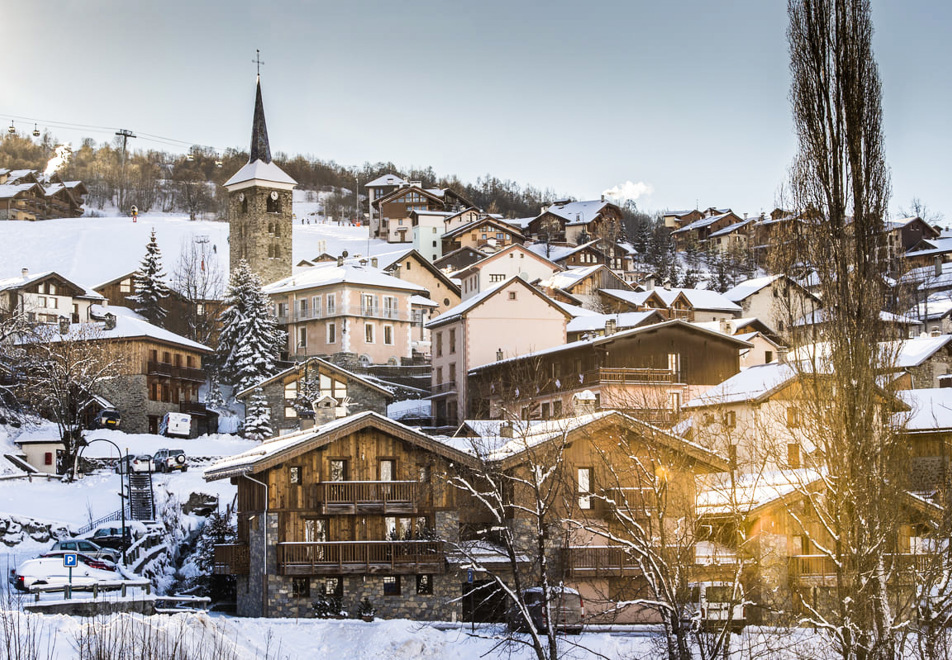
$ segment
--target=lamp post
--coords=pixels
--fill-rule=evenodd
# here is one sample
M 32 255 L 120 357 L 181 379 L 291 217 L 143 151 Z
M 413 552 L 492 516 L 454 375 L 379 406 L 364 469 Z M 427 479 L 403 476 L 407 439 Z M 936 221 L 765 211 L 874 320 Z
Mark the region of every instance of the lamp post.
M 119 455 L 120 495 L 121 508 L 120 509 L 122 530 L 121 557 L 124 565 L 126 561 L 127 533 L 125 510 L 125 500 L 126 496 L 124 490 L 125 485 L 123 477 L 125 476 L 122 451 L 113 441 L 103 438 L 96 438 L 89 440 L 81 437 L 78 442 L 80 449 L 77 459 L 77 463 L 81 457 L 84 449 L 92 443 L 99 441 L 108 443 L 114 447 Z M 127 472 L 128 466 L 125 467 Z

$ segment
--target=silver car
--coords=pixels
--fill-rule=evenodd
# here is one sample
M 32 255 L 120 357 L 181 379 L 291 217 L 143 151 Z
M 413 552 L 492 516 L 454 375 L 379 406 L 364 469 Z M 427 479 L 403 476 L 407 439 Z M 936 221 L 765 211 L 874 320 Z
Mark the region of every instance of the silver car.
M 50 552 L 60 551 L 71 552 L 78 552 L 93 558 L 109 560 L 114 563 L 118 563 L 121 558 L 121 553 L 116 550 L 108 548 L 104 548 L 86 539 L 70 539 L 58 541 L 50 548 Z

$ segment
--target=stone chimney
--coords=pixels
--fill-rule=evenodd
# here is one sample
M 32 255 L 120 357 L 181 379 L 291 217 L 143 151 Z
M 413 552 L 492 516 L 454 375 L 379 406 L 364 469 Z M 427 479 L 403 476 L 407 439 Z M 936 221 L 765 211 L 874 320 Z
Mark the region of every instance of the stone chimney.
M 104 323 L 104 330 L 109 331 L 115 329 L 117 323 L 115 314 L 110 313 L 106 313 Z
M 725 334 L 730 335 L 732 334 L 731 325 L 730 321 L 726 319 L 722 319 L 720 322 L 720 331 Z
M 502 438 L 506 438 L 510 439 L 513 438 L 513 427 L 512 423 L 507 421 L 501 424 L 499 430 L 499 436 Z
M 374 257 L 372 258 L 371 259 L 371 265 L 373 268 L 377 268 L 378 266 L 378 258 Z
M 337 259 L 337 266 L 339 267 L 343 266 L 344 262 L 344 258 L 343 256 L 339 256 Z
M 607 319 L 605 323 L 605 336 L 610 336 L 616 333 L 617 323 L 615 319 Z
M 58 320 L 59 326 L 59 330 L 60 334 L 67 334 L 69 331 L 70 322 L 68 318 L 64 316 L 60 316 Z
M 596 395 L 588 389 L 578 393 L 573 396 L 574 412 L 576 416 L 589 415 L 596 413 Z
M 21 274 L 23 278 L 23 279 L 27 279 L 29 276 L 29 269 L 25 267 L 21 269 Z
M 338 405 L 338 401 L 330 395 L 324 394 L 319 398 L 312 402 L 312 408 L 314 412 L 314 426 L 320 426 L 333 421 L 337 418 L 336 411 Z

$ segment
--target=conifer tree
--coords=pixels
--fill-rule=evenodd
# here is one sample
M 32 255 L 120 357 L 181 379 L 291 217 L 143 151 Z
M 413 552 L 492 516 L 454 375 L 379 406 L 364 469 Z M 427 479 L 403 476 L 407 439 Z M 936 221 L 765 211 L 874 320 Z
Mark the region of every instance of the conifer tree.
M 134 310 L 143 316 L 151 323 L 161 325 L 166 316 L 167 312 L 162 306 L 162 301 L 169 296 L 169 290 L 163 279 L 166 275 L 163 271 L 161 252 L 156 240 L 155 231 L 153 227 L 150 240 L 146 247 L 146 253 L 133 279 L 134 287 L 134 295 L 129 298 L 136 303 Z
M 208 391 L 206 394 L 204 402 L 207 408 L 216 409 L 223 409 L 225 406 L 224 398 L 221 391 L 217 377 L 217 375 L 211 379 Z
M 247 405 L 244 427 L 244 437 L 255 440 L 262 440 L 270 437 L 274 434 L 271 425 L 271 411 L 263 391 L 260 387 L 256 387 Z
M 217 358 L 222 371 L 239 390 L 247 389 L 276 373 L 280 350 L 284 343 L 285 333 L 278 329 L 276 320 L 269 311 L 269 300 L 263 292 L 260 279 L 250 268 L 246 261 L 242 260 L 232 275 L 225 301 L 226 309 L 222 316 L 223 329 L 220 333 Z

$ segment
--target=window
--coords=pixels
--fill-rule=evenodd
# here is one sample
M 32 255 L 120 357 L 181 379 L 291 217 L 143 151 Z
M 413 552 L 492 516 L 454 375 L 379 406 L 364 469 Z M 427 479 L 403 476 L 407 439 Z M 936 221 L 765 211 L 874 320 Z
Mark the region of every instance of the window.
M 366 316 L 378 316 L 378 300 L 376 295 L 372 294 L 365 294 L 361 294 L 361 315 Z
M 340 577 L 329 577 L 322 580 L 320 584 L 320 588 L 325 596 L 332 596 L 336 598 L 341 599 L 343 595 L 343 584 Z
M 554 418 L 560 418 L 562 415 L 562 400 L 557 400 L 552 403 L 552 414 Z
M 37 307 L 40 308 L 46 308 L 47 306 L 47 298 L 44 296 L 38 296 L 38 302 Z
M 314 543 L 327 541 L 327 520 L 322 518 L 315 518 L 304 520 L 304 541 Z
M 332 344 L 336 343 L 336 323 L 328 323 L 326 327 L 327 327 L 327 343 Z
M 728 428 L 736 428 L 736 411 L 727 411 L 724 415 L 724 426 Z
M 283 302 L 278 304 L 277 308 L 278 312 L 278 317 L 288 317 L 288 304 Z
M 541 417 L 544 421 L 550 418 L 549 410 L 550 412 L 550 404 L 547 402 L 541 404 Z
M 393 459 L 381 459 L 379 462 L 379 481 L 394 481 L 396 473 L 396 461 Z
M 400 595 L 401 591 L 400 576 L 383 576 L 383 592 L 385 596 Z
M 51 452 L 45 452 L 44 455 L 44 465 L 53 465 L 53 453 Z
M 765 363 L 769 363 L 773 362 L 773 351 L 765 351 Z
M 348 481 L 348 461 L 345 459 L 331 459 L 329 462 L 329 481 Z
M 443 380 L 443 371 L 442 367 L 437 367 L 436 370 L 436 383 L 437 385 L 442 384 Z
M 327 315 L 332 315 L 336 313 L 336 295 L 332 293 L 327 295 L 326 304 L 327 302 L 326 309 Z
M 308 311 L 308 301 L 306 298 L 298 301 L 299 305 L 299 317 L 307 317 Z
M 430 595 L 433 593 L 432 580 L 432 576 L 427 574 L 416 576 L 416 591 L 417 595 Z
M 131 279 L 125 279 L 120 282 L 120 293 L 132 293 L 132 283 Z
M 669 371 L 677 375 L 680 371 L 680 354 L 674 353 L 668 353 L 668 371 Z
M 737 444 L 730 444 L 728 448 L 728 452 L 729 464 L 732 468 L 736 468 L 737 462 Z
M 505 281 L 505 274 L 490 274 L 489 279 L 490 283 L 496 283 Z
M 293 466 L 289 468 L 289 480 L 290 484 L 301 484 L 301 467 L 297 466 Z
M 795 443 L 787 444 L 787 463 L 790 468 L 796 469 L 801 467 L 800 448 L 799 444 Z
M 369 344 L 374 343 L 375 339 L 375 325 L 371 323 L 364 323 L 365 337 L 365 342 Z
M 448 376 L 448 381 L 455 383 L 456 381 L 456 363 L 452 363 L 449 365 Z
M 440 358 L 443 354 L 443 332 L 441 331 L 436 333 L 436 356 Z
M 48 307 L 53 309 L 57 309 L 58 307 L 58 299 L 56 298 L 51 297 L 50 299 L 49 297 L 49 303 Z
M 592 472 L 591 468 L 578 468 L 578 501 L 580 509 L 588 510 L 592 508 Z
M 292 580 L 292 597 L 301 598 L 310 598 L 310 579 L 306 577 L 294 577 Z
M 394 330 L 392 325 L 384 325 L 384 345 L 394 345 Z
M 383 296 L 384 317 L 390 319 L 396 319 L 399 317 L 398 308 L 398 299 L 393 296 Z
M 517 292 L 513 291 L 508 292 L 508 300 L 513 301 L 517 300 Z
M 312 315 L 316 318 L 320 317 L 321 313 L 321 296 L 314 296 L 312 299 Z
M 800 421 L 800 410 L 796 407 L 788 407 L 786 411 L 786 424 L 788 428 L 799 428 L 801 424 Z
M 455 329 L 449 329 L 449 354 L 456 354 L 456 334 Z
M 266 212 L 271 213 L 280 213 L 281 209 L 280 202 L 280 197 L 275 195 L 274 199 L 271 195 L 268 195 L 266 202 Z
M 298 348 L 307 348 L 307 327 L 302 327 L 298 329 Z
M 681 392 L 669 392 L 670 400 L 670 407 L 672 411 L 676 412 L 680 412 L 681 408 Z

